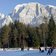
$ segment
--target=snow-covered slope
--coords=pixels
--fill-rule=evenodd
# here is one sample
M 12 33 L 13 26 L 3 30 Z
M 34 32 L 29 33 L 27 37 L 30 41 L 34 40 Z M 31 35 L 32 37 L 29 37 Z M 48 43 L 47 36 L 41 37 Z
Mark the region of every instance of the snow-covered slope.
M 0 13 L 0 27 L 6 25 L 4 24 L 8 25 L 11 21 L 12 22 L 16 20 L 20 20 L 18 21 L 21 22 L 27 25 L 29 24 L 30 25 L 34 26 L 38 26 L 43 23 L 45 23 L 45 22 L 44 18 L 43 20 L 44 16 L 48 18 L 47 20 L 49 20 L 51 15 L 55 16 L 54 17 L 54 21 L 56 22 L 56 6 L 48 5 L 46 5 L 46 6 L 39 3 L 35 3 L 31 2 L 32 3 L 20 4 L 16 5 L 12 12 L 7 16 L 5 16 L 5 15 Z
M 0 13 L 0 28 L 4 26 L 5 25 L 9 25 L 9 23 L 13 23 L 12 18 L 9 16 L 3 15 L 5 14 Z

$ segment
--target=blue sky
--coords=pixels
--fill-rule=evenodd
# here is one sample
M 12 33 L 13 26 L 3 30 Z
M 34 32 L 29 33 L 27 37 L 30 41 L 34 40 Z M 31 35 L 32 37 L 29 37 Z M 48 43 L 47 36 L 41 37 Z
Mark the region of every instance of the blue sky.
M 49 5 L 48 4 L 56 6 L 56 0 L 0 0 L 0 13 L 2 13 L 6 14 L 6 15 L 10 13 L 17 4 L 19 4 L 31 2 L 38 2 L 45 5 Z

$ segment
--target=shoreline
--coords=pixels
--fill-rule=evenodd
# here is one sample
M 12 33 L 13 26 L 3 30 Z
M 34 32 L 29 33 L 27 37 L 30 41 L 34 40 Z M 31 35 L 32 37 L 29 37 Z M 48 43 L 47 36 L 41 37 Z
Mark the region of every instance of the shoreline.
M 0 51 L 21 51 L 21 48 L 0 48 Z M 39 49 L 29 48 L 29 50 L 37 50 Z M 28 48 L 24 48 L 24 52 L 26 50 L 27 52 Z
M 21 48 L 0 48 L 0 51 L 22 51 Z M 34 50 L 39 50 L 39 48 L 34 48 L 30 47 L 28 50 L 28 48 L 24 48 L 23 51 L 24 51 L 27 50 L 25 51 Z M 40 47 L 44 50 L 45 50 L 45 47 Z M 50 47 L 47 47 L 48 50 Z M 55 47 L 55 49 L 56 49 L 56 48 Z

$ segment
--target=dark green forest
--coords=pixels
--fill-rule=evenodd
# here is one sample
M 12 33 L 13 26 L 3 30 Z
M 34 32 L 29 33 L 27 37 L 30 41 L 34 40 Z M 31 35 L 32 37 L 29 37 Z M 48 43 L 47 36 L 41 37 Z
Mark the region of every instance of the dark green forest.
M 47 46 L 45 47 L 50 46 L 55 46 L 56 48 L 56 26 L 52 16 L 49 21 L 50 22 L 47 22 L 47 18 L 45 16 L 44 19 L 45 23 L 43 23 L 37 27 L 35 27 L 28 25 L 23 24 L 18 21 L 13 22 L 15 23 L 10 23 L 8 26 L 6 25 L 1 28 L 0 29 L 0 48 L 21 48 L 30 47 L 37 48 L 41 46 Z

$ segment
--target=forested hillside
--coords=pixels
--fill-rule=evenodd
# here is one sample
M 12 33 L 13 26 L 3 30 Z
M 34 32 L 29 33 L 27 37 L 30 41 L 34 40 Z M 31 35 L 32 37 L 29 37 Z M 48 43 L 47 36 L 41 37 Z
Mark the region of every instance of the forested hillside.
M 41 46 L 55 46 L 56 48 L 56 26 L 52 16 L 49 21 L 50 22 L 47 22 L 47 18 L 45 17 L 44 16 L 45 22 L 46 23 L 42 23 L 39 27 L 34 27 L 29 25 L 25 25 L 19 22 L 20 21 L 15 21 L 14 23 L 10 23 L 8 26 L 6 25 L 0 29 L 0 48 L 17 48 L 22 47 L 20 48 L 30 47 L 37 48 Z

